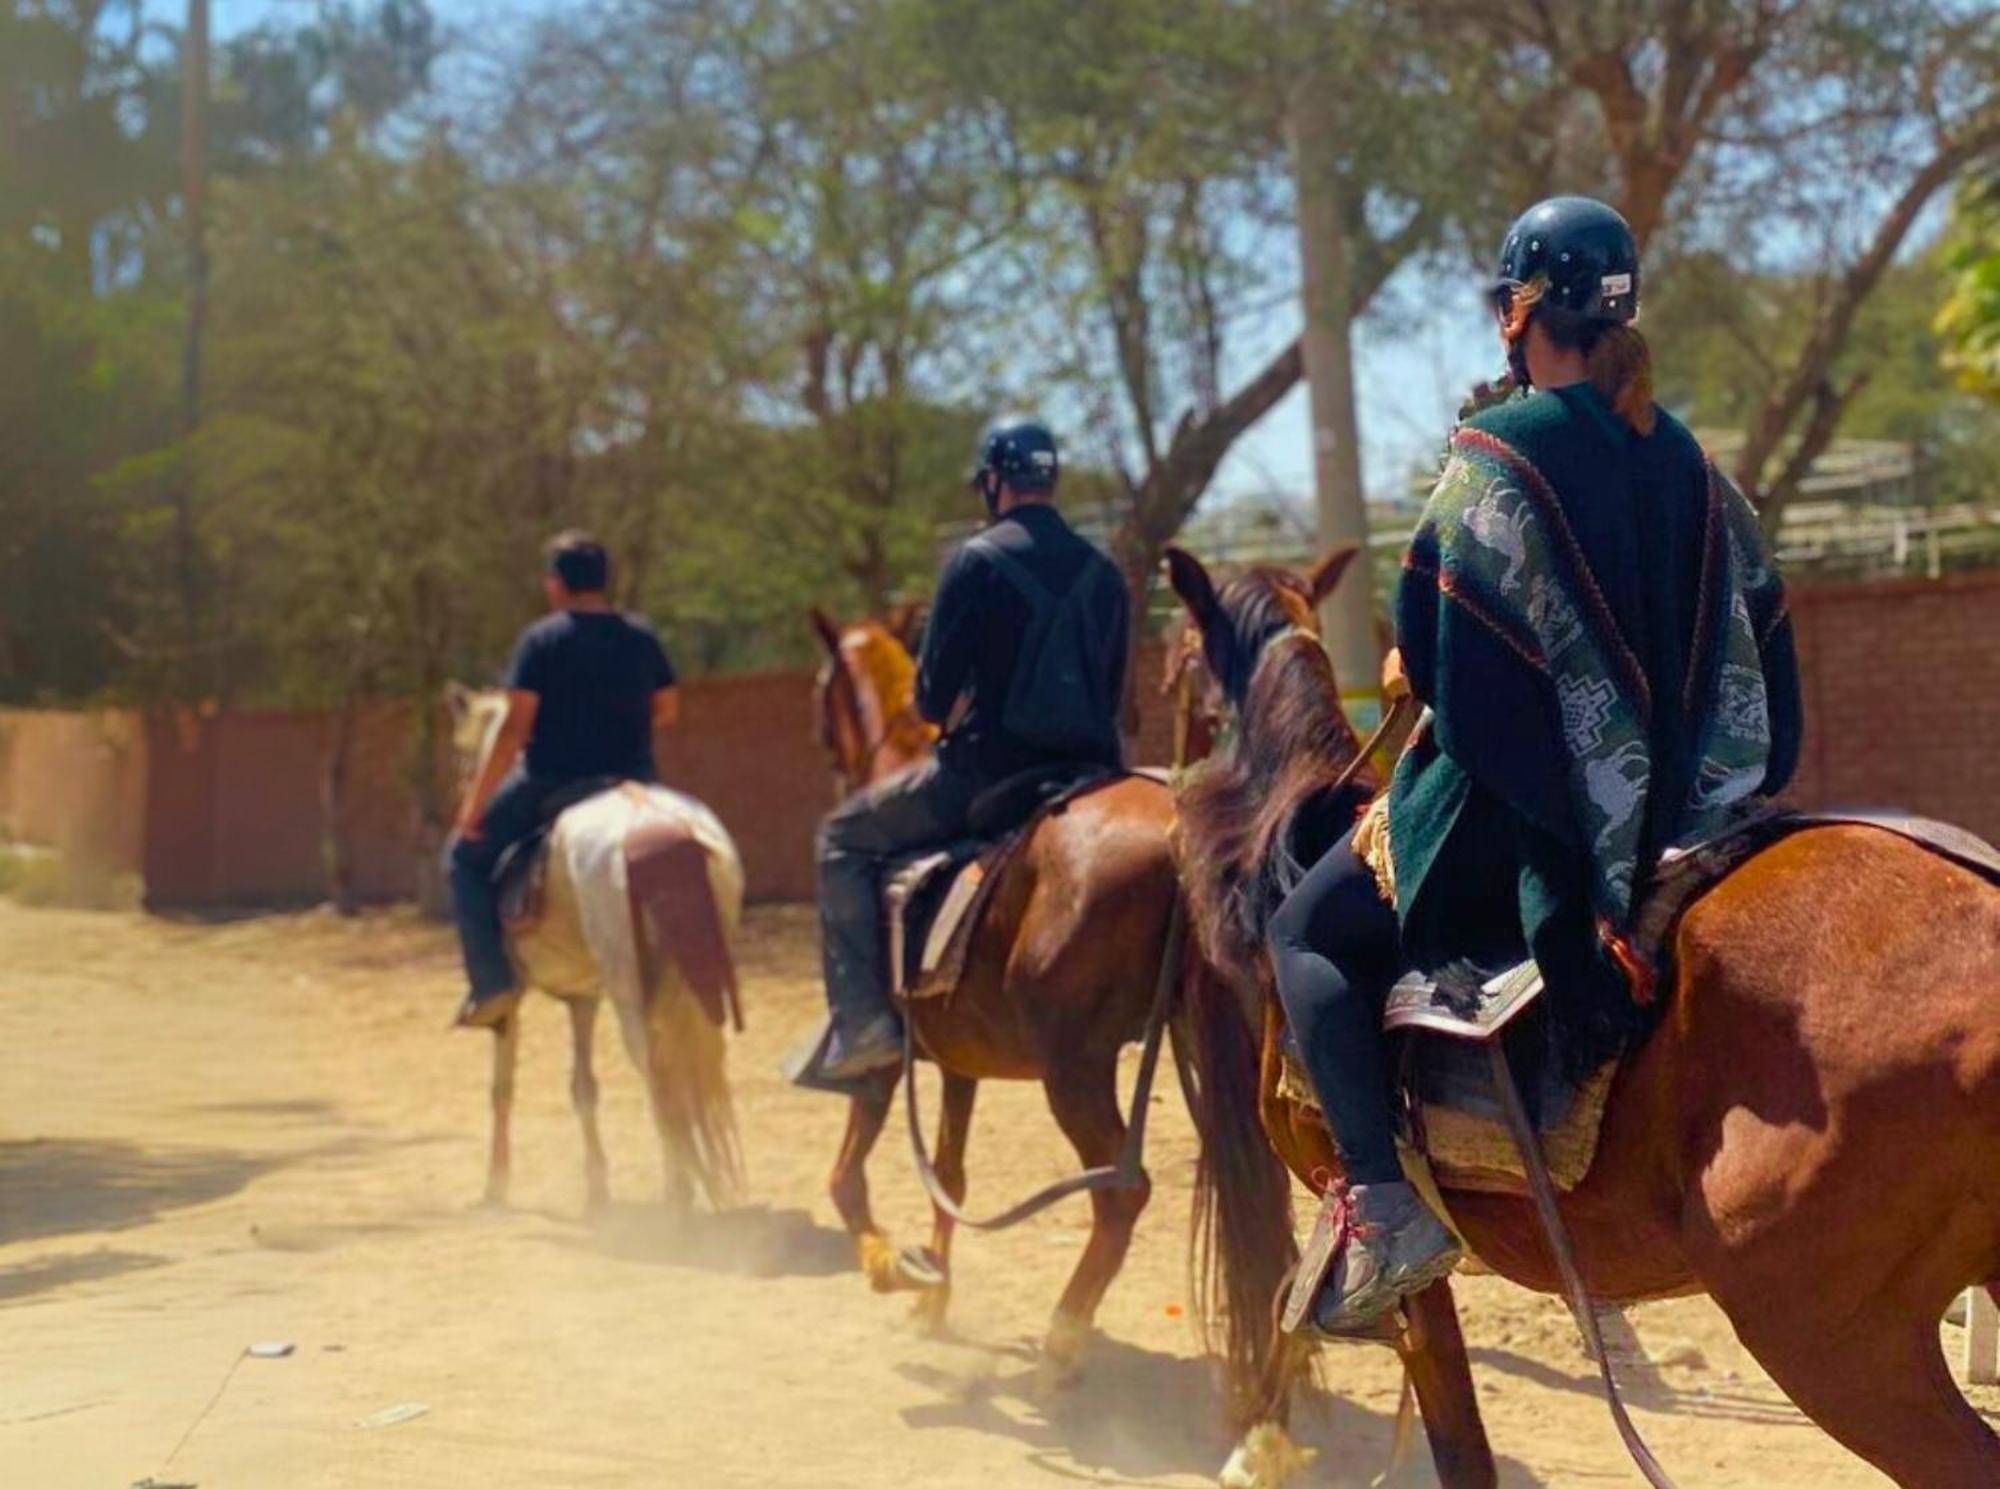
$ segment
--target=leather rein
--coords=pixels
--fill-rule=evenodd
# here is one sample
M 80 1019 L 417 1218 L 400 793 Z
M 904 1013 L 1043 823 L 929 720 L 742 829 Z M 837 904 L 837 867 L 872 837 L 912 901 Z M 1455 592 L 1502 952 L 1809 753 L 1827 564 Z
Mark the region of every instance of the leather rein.
M 1169 920 L 1154 997 L 1142 1039 L 1142 1054 L 1125 1135 L 1116 1163 L 1086 1169 L 1042 1188 L 1000 1214 L 985 1219 L 967 1214 L 950 1194 L 936 1172 L 919 1116 L 916 1083 L 917 1052 L 911 1017 L 903 1017 L 904 1049 L 901 1075 L 914 1163 L 924 1188 L 937 1209 L 968 1229 L 991 1232 L 1008 1229 L 1075 1194 L 1137 1188 L 1145 1184 L 1144 1141 L 1153 1087 L 1182 964 L 1185 921 L 1178 897 Z M 840 690 L 858 735 L 864 735 L 864 748 L 853 762 L 839 761 L 842 783 L 849 792 L 865 789 L 883 752 L 895 742 L 898 722 L 919 717 L 912 706 L 885 717 L 881 734 L 871 741 L 865 738 L 859 688 L 842 655 L 830 656 L 827 694 Z M 825 740 L 838 761 L 839 753 L 829 719 Z

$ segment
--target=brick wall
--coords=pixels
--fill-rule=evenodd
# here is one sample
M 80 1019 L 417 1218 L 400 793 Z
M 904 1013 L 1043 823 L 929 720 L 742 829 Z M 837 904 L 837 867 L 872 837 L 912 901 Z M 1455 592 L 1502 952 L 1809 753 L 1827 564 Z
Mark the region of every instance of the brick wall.
M 1807 732 L 1795 798 L 1811 805 L 1896 806 L 1954 823 L 2000 842 L 2000 572 L 1979 572 L 1945 578 L 1800 587 L 1793 591 L 1793 612 L 1804 680 Z
M 0 835 L 53 848 L 88 876 L 143 874 L 150 904 L 262 904 L 322 898 L 328 885 L 322 778 L 331 725 L 325 714 L 240 712 L 212 718 L 0 711 Z M 1921 581 L 1806 587 L 1793 596 L 1807 706 L 1807 745 L 1794 795 L 1806 804 L 1893 805 L 1941 818 L 2000 839 L 2000 572 Z M 811 835 L 833 797 L 829 766 L 812 738 L 810 674 L 774 673 L 691 680 L 687 686 L 683 726 L 661 738 L 660 761 L 667 781 L 713 806 L 736 837 L 756 899 L 804 899 L 813 893 Z M 418 891 L 430 855 L 416 793 L 413 703 L 370 704 L 356 724 L 343 829 L 357 892 L 366 900 L 406 897 Z M 1138 763 L 1164 763 L 1171 747 L 1171 717 L 1158 691 L 1160 650 L 1149 646 L 1140 658 Z

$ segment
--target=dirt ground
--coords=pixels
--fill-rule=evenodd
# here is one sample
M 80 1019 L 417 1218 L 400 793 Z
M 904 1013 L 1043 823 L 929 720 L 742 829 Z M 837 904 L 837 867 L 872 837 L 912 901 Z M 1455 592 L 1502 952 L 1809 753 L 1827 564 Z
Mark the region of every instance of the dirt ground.
M 547 1002 L 528 1010 L 512 1210 L 481 1210 L 488 1041 L 443 1030 L 456 975 L 442 930 L 398 913 L 345 922 L 321 913 L 198 926 L 123 914 L 30 910 L 0 902 L 0 1483 L 12 1489 L 121 1489 L 144 1480 L 222 1489 L 310 1486 L 880 1486 L 987 1489 L 1059 1483 L 1197 1485 L 1209 1482 L 1230 1448 L 1186 1310 L 1184 1235 L 1193 1147 L 1177 1094 L 1161 1099 L 1150 1161 L 1158 1186 L 1082 1383 L 1051 1397 L 1037 1393 L 1032 1345 L 1081 1246 L 1086 1208 L 1077 1202 L 1004 1235 L 961 1240 L 952 1337 L 917 1337 L 901 1301 L 867 1293 L 822 1191 L 842 1109 L 779 1083 L 774 1067 L 817 999 L 811 924 L 797 909 L 753 912 L 743 946 L 751 1029 L 731 1054 L 753 1184 L 749 1208 L 672 1232 L 654 1203 L 659 1169 L 638 1086 L 611 1037 L 601 1041 L 616 1205 L 596 1224 L 582 1222 L 578 1137 L 567 1106 L 567 1021 Z M 1758 1373 L 1711 1306 L 1687 1301 L 1640 1311 L 1633 1322 L 1655 1364 L 1637 1384 L 1643 1428 L 1682 1483 L 1713 1489 L 1835 1489 L 1883 1482 L 1808 1426 Z M 1633 1484 L 1566 1317 L 1554 1302 L 1476 1277 L 1461 1289 L 1487 1419 L 1509 1485 Z M 1399 1377 L 1387 1353 L 1358 1345 L 1327 1356 L 1328 1395 L 1307 1400 L 1299 1432 L 1323 1451 L 1311 1484 L 1367 1485 L 1384 1466 Z M 1032 1087 L 984 1091 L 970 1154 L 974 1202 L 1007 1200 L 1074 1165 Z M 928 1219 L 894 1127 L 873 1167 L 879 1211 L 906 1236 Z M 244 1357 L 264 1340 L 295 1345 L 285 1358 Z

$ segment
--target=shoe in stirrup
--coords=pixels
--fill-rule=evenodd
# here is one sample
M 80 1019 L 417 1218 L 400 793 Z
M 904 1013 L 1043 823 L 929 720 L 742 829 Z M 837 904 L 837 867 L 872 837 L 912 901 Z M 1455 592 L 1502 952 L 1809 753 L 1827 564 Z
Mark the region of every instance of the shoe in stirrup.
M 1365 1334 L 1402 1298 L 1449 1274 L 1462 1256 L 1458 1241 L 1405 1182 L 1328 1188 L 1322 1212 L 1306 1248 L 1284 1310 L 1283 1325 L 1288 1332 L 1311 1331 L 1330 1336 Z
M 453 1027 L 467 1029 L 498 1029 L 518 1007 L 522 994 L 518 987 L 487 995 L 468 994 L 461 1004 L 453 1021 Z
M 823 1078 L 831 1080 L 849 1080 L 900 1064 L 903 1056 L 903 1041 L 900 1022 L 894 1013 L 885 1013 L 868 1022 L 850 1040 L 836 1019 L 833 1040 L 819 1071 Z

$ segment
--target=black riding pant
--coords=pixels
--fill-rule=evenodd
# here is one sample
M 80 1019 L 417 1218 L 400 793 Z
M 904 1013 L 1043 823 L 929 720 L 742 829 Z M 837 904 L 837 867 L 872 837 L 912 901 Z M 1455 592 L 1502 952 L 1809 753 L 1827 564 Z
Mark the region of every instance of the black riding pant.
M 1391 1183 L 1404 1177 L 1396 1153 L 1392 1086 L 1381 1023 L 1387 995 L 1403 968 L 1397 912 L 1380 895 L 1373 871 L 1354 854 L 1350 832 L 1305 875 L 1270 919 L 1268 937 L 1279 998 L 1352 1183 Z

